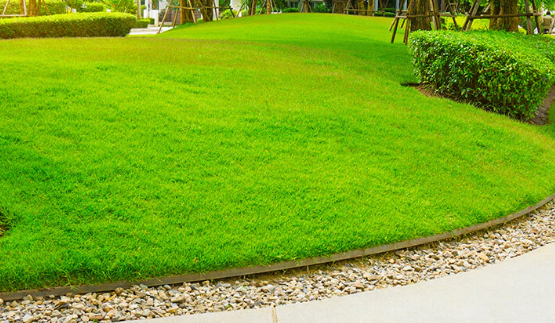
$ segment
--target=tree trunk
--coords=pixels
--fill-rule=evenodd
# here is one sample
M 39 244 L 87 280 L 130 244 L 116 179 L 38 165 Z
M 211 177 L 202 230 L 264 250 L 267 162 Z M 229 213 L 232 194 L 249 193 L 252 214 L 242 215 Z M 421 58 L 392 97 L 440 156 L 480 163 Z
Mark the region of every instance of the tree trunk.
M 141 18 L 141 2 L 140 0 L 136 0 L 137 4 L 137 9 L 136 16 L 137 20 L 140 20 Z
M 252 0 L 252 3 L 250 7 L 249 8 L 248 15 L 251 16 L 256 14 L 256 10 L 257 0 Z
M 213 7 L 213 1 L 211 0 L 201 0 L 202 4 L 204 8 L 203 17 L 203 22 L 208 22 L 213 21 L 214 16 L 213 12 L 213 8 L 207 8 L 209 7 Z
M 28 8 L 28 12 L 30 16 L 37 16 L 36 9 L 36 0 L 29 0 Z
M 430 4 L 429 0 L 412 0 L 414 3 L 411 4 L 412 6 L 410 14 L 413 15 L 430 15 Z M 411 23 L 410 25 L 411 31 L 422 30 L 431 30 L 431 17 L 421 17 L 411 18 Z
M 23 14 L 21 15 L 25 14 L 24 5 L 25 7 L 25 0 L 20 0 L 20 14 Z
M 491 4 L 491 15 L 504 14 L 516 14 L 519 12 L 518 7 L 518 0 L 493 0 Z M 512 32 L 518 32 L 519 17 L 511 17 L 509 18 L 498 18 L 490 19 L 490 30 L 502 30 Z
M 181 9 L 180 23 L 183 24 L 188 23 L 192 23 L 194 22 L 192 10 L 187 10 Z M 190 3 L 186 0 L 180 0 L 180 6 L 183 7 L 191 7 Z

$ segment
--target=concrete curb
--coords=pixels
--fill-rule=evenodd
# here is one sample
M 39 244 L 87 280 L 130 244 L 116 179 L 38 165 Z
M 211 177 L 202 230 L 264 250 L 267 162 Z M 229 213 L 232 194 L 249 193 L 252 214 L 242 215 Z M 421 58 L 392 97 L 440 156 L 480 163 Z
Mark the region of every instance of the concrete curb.
M 450 239 L 503 224 L 528 214 L 543 206 L 555 198 L 555 193 L 536 204 L 518 212 L 480 224 L 435 235 L 368 248 L 338 253 L 325 257 L 318 257 L 287 261 L 265 266 L 257 266 L 238 268 L 209 272 L 204 274 L 196 273 L 155 278 L 141 281 L 124 281 L 92 285 L 68 286 L 0 293 L 0 298 L 6 301 L 17 300 L 29 295 L 35 298 L 53 295 L 58 296 L 70 293 L 86 294 L 112 291 L 119 287 L 128 288 L 140 284 L 151 286 L 169 285 L 216 279 L 221 279 L 242 276 L 266 273 L 339 261 L 357 258 L 402 249 L 423 245 L 438 241 Z

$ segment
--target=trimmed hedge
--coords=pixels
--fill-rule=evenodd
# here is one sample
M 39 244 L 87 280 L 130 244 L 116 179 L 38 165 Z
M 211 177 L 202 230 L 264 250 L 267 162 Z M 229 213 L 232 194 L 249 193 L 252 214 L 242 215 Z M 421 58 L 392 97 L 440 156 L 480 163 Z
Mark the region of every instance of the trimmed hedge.
M 31 38 L 54 37 L 95 37 L 126 36 L 130 30 L 135 25 L 136 19 L 133 15 L 121 13 L 80 13 L 76 14 L 58 15 L 51 16 L 24 18 L 4 19 L 0 20 L 0 38 L 23 38 L 27 37 Z
M 137 20 L 136 21 L 133 28 L 147 28 L 150 23 L 151 23 L 150 19 L 146 18 L 145 19 Z
M 428 85 L 442 95 L 478 105 L 488 110 L 507 115 L 511 117 L 526 120 L 534 117 L 542 101 L 555 81 L 555 42 L 540 36 L 526 36 L 514 33 L 496 32 L 453 32 L 449 31 L 429 32 L 420 32 L 411 33 L 409 49 L 412 56 L 416 75 L 420 82 Z
M 105 12 L 106 10 L 106 8 L 104 4 L 95 2 L 84 2 L 83 5 L 78 8 L 77 7 L 78 12 L 83 12 L 81 13 L 90 12 Z
M 63 14 L 67 13 L 66 10 L 66 3 L 62 1 L 58 0 L 45 0 L 48 10 L 49 14 L 53 15 L 56 14 Z M 19 14 L 20 12 L 19 0 L 10 0 L 5 14 Z M 46 8 L 41 4 L 40 15 L 42 16 L 47 15 Z M 0 0 L 0 11 L 3 10 L 5 5 L 7 1 L 5 0 Z M 26 2 L 28 9 L 29 7 L 28 0 Z M 38 0 L 37 3 L 38 6 Z

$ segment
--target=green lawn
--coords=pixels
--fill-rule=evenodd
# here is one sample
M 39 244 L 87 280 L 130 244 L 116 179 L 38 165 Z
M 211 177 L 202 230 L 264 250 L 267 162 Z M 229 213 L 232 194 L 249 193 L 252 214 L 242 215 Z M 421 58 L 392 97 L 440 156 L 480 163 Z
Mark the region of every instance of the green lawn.
M 389 44 L 391 19 L 315 14 L 285 14 L 237 19 L 185 27 L 155 37 L 114 39 L 31 39 L 0 41 L 0 212 L 9 229 L 0 242 L 0 290 L 7 290 L 131 279 L 269 263 L 333 253 L 429 235 L 503 216 L 532 204 L 555 192 L 555 127 L 536 127 L 443 99 L 427 97 L 400 83 L 415 82 L 406 46 Z

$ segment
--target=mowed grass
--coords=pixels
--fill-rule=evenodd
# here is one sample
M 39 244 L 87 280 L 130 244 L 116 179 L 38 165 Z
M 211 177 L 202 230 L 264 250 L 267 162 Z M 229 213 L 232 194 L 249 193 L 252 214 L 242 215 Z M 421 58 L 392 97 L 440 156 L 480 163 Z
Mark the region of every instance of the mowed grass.
M 322 255 L 420 237 L 479 223 L 520 210 L 555 192 L 555 132 L 552 127 L 536 127 L 443 99 L 426 97 L 400 83 L 415 81 L 405 45 L 389 43 L 389 19 L 315 14 L 282 14 L 195 25 L 149 38 L 102 39 L 31 39 L 0 41 L 0 219 L 9 229 L 0 240 L 0 287 L 2 291 L 59 285 L 105 282 L 263 264 Z

